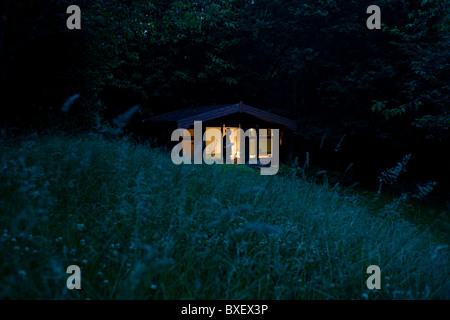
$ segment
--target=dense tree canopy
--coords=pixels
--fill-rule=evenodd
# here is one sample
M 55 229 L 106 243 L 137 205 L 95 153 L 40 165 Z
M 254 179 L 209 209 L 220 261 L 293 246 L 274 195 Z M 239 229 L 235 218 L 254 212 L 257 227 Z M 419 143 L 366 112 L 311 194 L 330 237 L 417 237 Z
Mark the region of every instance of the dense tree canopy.
M 301 141 L 297 149 L 298 157 L 304 157 L 305 151 L 317 151 L 325 143 L 322 166 L 327 165 L 337 143 L 345 137 L 347 152 L 343 158 L 336 158 L 338 169 L 345 169 L 352 161 L 365 170 L 370 166 L 373 177 L 383 168 L 400 160 L 406 153 L 418 153 L 416 167 L 423 169 L 437 161 L 440 170 L 413 179 L 433 179 L 443 174 L 449 176 L 448 159 L 441 156 L 441 151 L 448 149 L 450 80 L 449 1 L 428 0 L 408 2 L 401 0 L 362 1 L 352 0 L 167 0 L 145 1 L 79 0 L 76 4 L 82 9 L 82 30 L 66 29 L 67 9 L 72 1 L 4 0 L 0 6 L 0 92 L 2 104 L 1 125 L 20 128 L 42 128 L 63 125 L 72 130 L 89 130 L 98 125 L 100 119 L 110 120 L 136 104 L 140 105 L 138 119 L 188 106 L 244 101 L 249 104 L 291 117 L 298 121 Z M 372 4 L 378 5 L 382 11 L 382 30 L 368 30 L 366 8 Z M 68 112 L 61 112 L 61 105 L 76 94 L 80 95 Z

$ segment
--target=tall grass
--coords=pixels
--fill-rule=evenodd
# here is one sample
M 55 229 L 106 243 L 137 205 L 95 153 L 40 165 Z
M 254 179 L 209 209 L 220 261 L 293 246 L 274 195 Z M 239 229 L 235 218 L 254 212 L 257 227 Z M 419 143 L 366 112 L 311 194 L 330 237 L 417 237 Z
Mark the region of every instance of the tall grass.
M 288 175 L 261 176 L 259 172 L 245 166 L 207 165 L 175 166 L 164 152 L 118 139 L 109 140 L 94 134 L 76 138 L 60 136 L 32 137 L 18 141 L 2 136 L 0 166 L 0 247 L 2 255 L 0 266 L 0 298 L 5 299 L 373 299 L 449 299 L 449 251 L 447 243 L 429 230 L 423 230 L 395 214 L 395 205 L 375 212 L 360 198 L 342 199 L 336 190 Z M 380 266 L 382 273 L 382 289 L 371 291 L 366 288 L 366 267 L 374 264 Z M 67 290 L 65 269 L 72 263 L 81 267 L 82 290 Z

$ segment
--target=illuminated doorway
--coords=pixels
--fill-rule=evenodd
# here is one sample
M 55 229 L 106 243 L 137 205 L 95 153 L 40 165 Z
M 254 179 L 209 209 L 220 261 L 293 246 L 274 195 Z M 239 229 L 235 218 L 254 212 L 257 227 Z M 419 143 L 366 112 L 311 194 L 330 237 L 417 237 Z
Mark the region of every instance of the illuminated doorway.
M 227 146 L 231 147 L 230 148 L 230 153 L 231 159 L 234 163 L 238 163 L 237 162 L 240 157 L 240 142 L 239 144 L 240 138 L 240 126 L 238 127 L 230 127 L 223 125 L 224 147 L 224 157 L 226 157 L 227 156 L 226 151 Z

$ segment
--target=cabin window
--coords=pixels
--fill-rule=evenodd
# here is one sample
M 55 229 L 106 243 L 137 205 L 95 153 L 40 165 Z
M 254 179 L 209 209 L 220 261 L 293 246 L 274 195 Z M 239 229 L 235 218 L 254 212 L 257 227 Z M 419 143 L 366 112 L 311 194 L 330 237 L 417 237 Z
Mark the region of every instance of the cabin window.
M 273 139 L 274 135 L 272 129 L 259 129 L 259 157 L 262 158 L 266 157 L 270 157 L 272 156 L 273 144 Z

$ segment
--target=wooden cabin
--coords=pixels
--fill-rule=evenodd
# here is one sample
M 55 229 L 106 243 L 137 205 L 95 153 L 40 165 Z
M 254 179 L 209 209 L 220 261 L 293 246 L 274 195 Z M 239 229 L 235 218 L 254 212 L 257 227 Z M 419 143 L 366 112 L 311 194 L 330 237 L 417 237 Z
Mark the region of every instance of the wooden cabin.
M 260 134 L 259 129 L 267 129 L 266 133 L 267 135 L 264 140 L 267 145 L 266 153 L 270 158 L 271 147 L 273 144 L 273 129 L 278 129 L 279 133 L 280 161 L 286 160 L 288 153 L 288 146 L 293 134 L 297 129 L 297 125 L 296 121 L 239 102 L 234 104 L 220 105 L 189 108 L 179 110 L 156 116 L 143 121 L 143 130 L 150 136 L 157 139 L 160 144 L 172 146 L 178 142 L 171 142 L 171 134 L 176 129 L 185 129 L 189 131 L 191 137 L 194 137 L 194 121 L 201 121 L 203 130 L 212 128 L 220 130 L 225 138 L 227 132 L 235 133 L 242 132 L 238 129 L 245 131 L 249 129 L 255 129 L 258 137 Z M 238 158 L 241 153 L 238 134 L 232 134 L 231 137 L 232 148 L 231 152 L 234 159 Z M 256 149 L 262 154 L 259 143 Z M 245 152 L 248 158 L 251 156 L 251 152 Z M 194 147 L 192 138 L 192 151 Z M 250 144 L 246 144 L 248 149 Z M 250 159 L 246 158 L 246 162 Z

